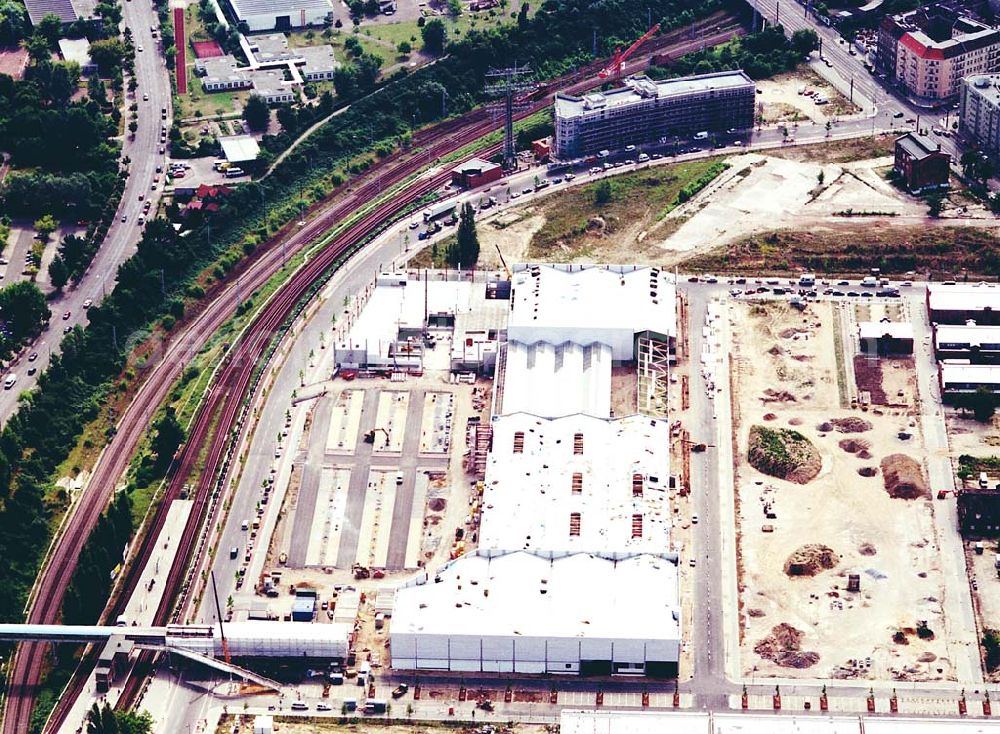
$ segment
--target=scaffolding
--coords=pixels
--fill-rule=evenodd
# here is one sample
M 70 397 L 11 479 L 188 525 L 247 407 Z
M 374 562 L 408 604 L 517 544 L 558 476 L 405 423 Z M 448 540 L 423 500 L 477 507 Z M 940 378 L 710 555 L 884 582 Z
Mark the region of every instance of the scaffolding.
M 503 170 L 512 170 L 515 166 L 515 141 L 513 127 L 513 117 L 518 105 L 515 95 L 523 95 L 534 90 L 536 86 L 525 78 L 532 73 L 529 66 L 516 66 L 500 69 L 491 69 L 485 74 L 487 82 L 485 91 L 491 96 L 500 100 L 503 106 L 504 128 Z
M 671 356 L 668 343 L 646 336 L 640 336 L 637 341 L 637 363 L 638 405 L 640 413 L 647 416 L 664 419 L 668 417 L 669 367 Z

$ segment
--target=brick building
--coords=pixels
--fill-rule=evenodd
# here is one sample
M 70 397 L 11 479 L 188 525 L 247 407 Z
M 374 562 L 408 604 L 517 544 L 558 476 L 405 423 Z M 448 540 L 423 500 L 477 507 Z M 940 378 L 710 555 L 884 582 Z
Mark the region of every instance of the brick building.
M 908 190 L 914 194 L 933 189 L 947 188 L 949 184 L 950 155 L 941 151 L 940 144 L 926 136 L 915 133 L 907 133 L 896 140 L 894 170 Z

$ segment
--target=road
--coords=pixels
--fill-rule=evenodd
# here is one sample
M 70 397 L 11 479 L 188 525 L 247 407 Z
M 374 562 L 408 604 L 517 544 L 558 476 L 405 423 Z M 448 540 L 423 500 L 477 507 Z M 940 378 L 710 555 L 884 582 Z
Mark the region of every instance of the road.
M 67 287 L 64 292 L 49 301 L 52 317 L 50 323 L 7 369 L 18 376 L 17 389 L 0 391 L 0 425 L 4 424 L 17 409 L 19 392 L 35 387 L 38 375 L 27 375 L 27 355 L 37 350 L 39 357 L 35 365 L 40 373 L 47 365 L 52 353 L 57 351 L 66 327 L 83 326 L 88 322 L 84 301 L 98 302 L 113 289 L 118 267 L 134 253 L 142 232 L 138 219 L 144 203 L 138 200 L 139 193 L 156 201 L 163 191 L 150 189 L 156 166 L 164 163 L 165 157 L 158 152 L 162 108 L 166 107 L 170 113 L 171 102 L 169 77 L 151 30 L 159 22 L 156 14 L 148 0 L 129 0 L 123 3 L 123 22 L 132 32 L 137 46 L 145 49 L 136 53 L 135 68 L 138 89 L 135 96 L 139 104 L 138 129 L 133 140 L 126 131 L 122 146 L 122 156 L 130 159 L 131 163 L 121 203 L 104 241 L 79 285 Z M 141 99 L 144 93 L 148 95 L 148 102 Z M 69 319 L 61 318 L 69 311 Z M 129 96 L 126 107 L 133 101 Z
M 166 69 L 150 29 L 159 23 L 152 5 L 144 0 L 129 0 L 123 3 L 123 22 L 132 32 L 137 46 L 142 45 L 144 50 L 136 53 L 135 66 L 139 104 L 138 127 L 134 140 L 125 137 L 122 155 L 131 158 L 130 172 L 118 211 L 105 240 L 81 282 L 50 302 L 53 318 L 49 324 L 8 371 L 18 375 L 17 390 L 0 391 L 0 423 L 7 421 L 16 409 L 19 392 L 34 386 L 37 376 L 27 376 L 27 355 L 34 351 L 39 353 L 37 365 L 41 371 L 58 347 L 66 327 L 86 324 L 85 300 L 99 302 L 113 287 L 119 265 L 134 253 L 142 232 L 137 220 L 143 208 L 138 196 L 160 195 L 150 190 L 155 168 L 165 160 L 159 152 L 161 109 L 166 107 L 170 113 L 170 84 Z M 33 699 L 33 690 L 39 679 L 45 645 L 20 645 L 18 649 L 9 680 L 8 699 L 3 722 L 3 734 L 21 734 L 27 730 Z M 62 554 L 78 552 L 79 537 L 70 532 L 76 522 L 76 506 L 66 521 L 64 534 L 54 548 L 49 563 L 56 562 Z M 50 577 L 40 573 L 27 618 L 29 622 L 42 621 L 43 614 L 36 602 L 49 599 L 53 593 Z M 141 101 L 144 93 L 149 96 L 149 101 Z M 60 317 L 67 312 L 71 315 L 66 320 Z

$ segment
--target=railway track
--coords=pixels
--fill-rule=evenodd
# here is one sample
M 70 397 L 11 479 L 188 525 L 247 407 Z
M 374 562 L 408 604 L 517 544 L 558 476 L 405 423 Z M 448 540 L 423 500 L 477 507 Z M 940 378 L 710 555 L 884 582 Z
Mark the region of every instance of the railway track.
M 52 623 L 58 621 L 64 592 L 78 561 L 78 553 L 107 503 L 154 414 L 189 358 L 236 311 L 244 293 L 253 293 L 283 266 L 286 256 L 309 244 L 344 218 L 424 167 L 427 161 L 449 155 L 499 128 L 488 109 L 479 109 L 415 133 L 410 147 L 421 150 L 420 154 L 386 160 L 370 169 L 354 191 L 345 185 L 331 192 L 332 201 L 314 206 L 304 227 L 290 223 L 209 293 L 199 311 L 193 313 L 166 344 L 161 361 L 150 368 L 136 396 L 122 416 L 116 434 L 99 459 L 87 487 L 41 573 L 27 621 L 31 623 Z M 222 462 L 225 447 L 256 364 L 267 344 L 259 338 L 246 338 L 235 346 L 208 401 L 201 407 L 181 456 L 180 464 L 130 566 L 117 606 L 122 606 L 134 588 L 173 498 L 177 498 L 212 424 L 217 425 L 194 500 L 195 507 L 178 556 L 186 561 L 172 566 L 157 622 L 167 619 L 182 584 L 187 557 L 194 545 L 200 520 L 210 501 L 214 478 Z M 249 335 L 269 334 L 277 329 L 311 285 L 336 259 L 378 225 L 447 180 L 446 172 L 413 184 L 404 195 L 384 203 L 339 235 L 288 282 L 255 320 Z M 3 734 L 27 733 L 47 643 L 22 643 L 17 649 L 10 676 Z M 649 53 L 665 50 L 676 56 L 720 43 L 744 32 L 729 15 L 716 14 L 685 28 L 673 30 L 649 42 L 642 60 L 627 64 L 626 72 L 633 73 L 645 65 Z M 595 73 L 605 62 L 596 61 L 539 88 L 522 118 L 549 106 L 555 89 L 577 94 L 596 85 Z M 86 680 L 77 674 L 59 701 L 46 729 L 57 730 Z M 131 705 L 141 684 L 141 673 L 151 661 L 145 659 L 128 681 L 122 702 Z

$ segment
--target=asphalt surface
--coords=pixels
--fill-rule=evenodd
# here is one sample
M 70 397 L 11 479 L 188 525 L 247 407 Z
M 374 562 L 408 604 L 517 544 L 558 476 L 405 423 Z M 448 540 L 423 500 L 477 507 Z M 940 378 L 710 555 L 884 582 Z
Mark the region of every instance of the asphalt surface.
M 132 159 L 121 203 L 104 241 L 79 285 L 66 287 L 63 293 L 48 301 L 53 317 L 37 338 L 21 352 L 21 356 L 10 364 L 6 373 L 18 375 L 16 389 L 0 391 L 0 424 L 5 423 L 16 410 L 19 392 L 35 387 L 38 375 L 28 376 L 27 356 L 36 350 L 40 356 L 34 364 L 40 373 L 47 366 L 52 352 L 57 352 L 66 327 L 87 324 L 85 300 L 97 303 L 113 289 L 119 265 L 134 253 L 142 232 L 138 219 L 144 203 L 137 198 L 140 193 L 156 202 L 162 191 L 162 184 L 155 192 L 150 189 L 156 166 L 164 162 L 165 156 L 158 153 L 162 108 L 166 107 L 170 116 L 171 104 L 169 77 L 156 41 L 152 36 L 150 28 L 159 24 L 157 16 L 148 0 L 128 0 L 122 4 L 124 24 L 132 30 L 136 45 L 145 49 L 135 54 L 135 69 L 138 86 L 134 99 L 127 95 L 126 105 L 138 100 L 138 129 L 133 141 L 126 129 L 121 156 Z M 120 340 L 128 340 L 129 334 L 118 334 Z M 144 93 L 149 95 L 149 101 L 141 100 Z M 61 318 L 67 312 L 71 313 L 68 319 Z M 12 260 L 12 267 L 20 264 Z

